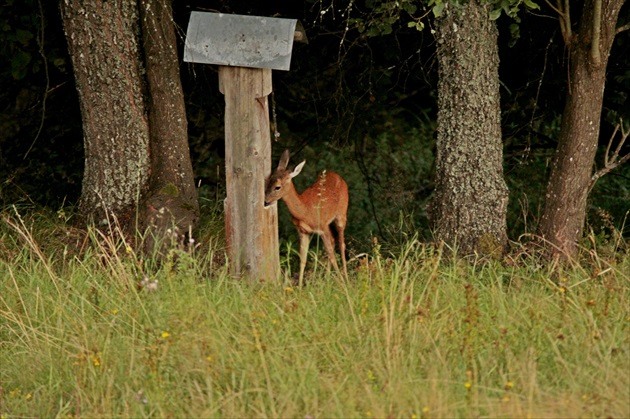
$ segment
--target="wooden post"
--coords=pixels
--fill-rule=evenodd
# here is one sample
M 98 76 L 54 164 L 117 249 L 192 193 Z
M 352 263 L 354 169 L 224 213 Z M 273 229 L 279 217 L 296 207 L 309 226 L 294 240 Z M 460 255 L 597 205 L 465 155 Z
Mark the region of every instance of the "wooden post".
M 219 66 L 219 88 L 225 97 L 225 149 L 227 197 L 224 203 L 227 247 L 232 273 L 238 277 L 246 277 L 254 281 L 275 280 L 279 277 L 279 257 L 277 205 L 264 206 L 264 195 L 265 181 L 271 172 L 271 145 L 269 119 L 268 96 L 272 90 L 272 69 Z
M 225 146 L 227 197 L 224 204 L 229 263 L 232 273 L 239 277 L 245 276 L 253 280 L 275 280 L 279 275 L 279 256 L 277 214 L 277 203 L 264 207 L 264 190 L 266 178 L 271 172 L 271 143 L 269 123 L 268 95 L 272 92 L 271 69 L 289 71 L 294 38 L 307 43 L 305 32 L 295 19 L 237 15 L 191 11 L 184 51 L 184 61 L 219 65 L 219 88 L 225 97 Z

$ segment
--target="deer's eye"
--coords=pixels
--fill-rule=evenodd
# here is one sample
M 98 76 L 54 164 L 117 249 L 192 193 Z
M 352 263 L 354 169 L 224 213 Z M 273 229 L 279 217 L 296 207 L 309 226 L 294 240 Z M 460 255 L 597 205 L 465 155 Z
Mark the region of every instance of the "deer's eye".
M 279 185 L 274 188 L 276 190 L 274 191 L 279 191 L 281 188 L 281 186 Z

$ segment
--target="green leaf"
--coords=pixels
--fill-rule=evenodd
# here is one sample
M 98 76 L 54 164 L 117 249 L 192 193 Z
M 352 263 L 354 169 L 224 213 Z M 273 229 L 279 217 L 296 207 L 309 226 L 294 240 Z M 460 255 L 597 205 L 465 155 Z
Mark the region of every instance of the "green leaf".
M 30 54 L 24 51 L 20 51 L 14 55 L 11 61 L 11 68 L 12 75 L 14 79 L 19 80 L 25 77 L 27 72 L 27 68 L 32 58 Z
M 371 26 L 366 32 L 367 36 L 370 37 L 375 37 L 380 35 L 380 33 L 379 28 L 375 26 Z
M 17 29 L 16 34 L 16 39 L 23 45 L 27 45 L 32 38 L 34 37 L 32 33 L 28 31 L 21 29 Z
M 520 37 L 520 27 L 518 24 L 514 23 L 509 26 L 510 34 L 510 39 L 508 45 L 511 48 L 515 46 Z
M 492 10 L 489 16 L 489 19 L 492 21 L 496 20 L 500 17 L 502 9 L 496 9 L 494 10 Z
M 417 6 L 414 3 L 410 2 L 407 2 L 403 3 L 403 9 L 408 13 L 411 15 L 414 15 L 417 10 Z
M 410 21 L 412 22 L 408 22 L 407 26 L 410 28 L 414 28 L 419 31 L 422 31 L 424 28 L 424 23 L 420 21 L 416 22 L 417 21 Z
M 445 6 L 445 3 L 443 2 L 438 2 L 432 9 L 432 11 L 435 17 L 441 17 L 442 14 Z
M 66 64 L 66 62 L 64 58 L 55 58 L 52 62 L 55 67 L 64 72 L 65 72 Z
M 523 0 L 524 5 L 530 9 L 534 10 L 538 10 L 540 9 L 539 5 L 530 0 Z

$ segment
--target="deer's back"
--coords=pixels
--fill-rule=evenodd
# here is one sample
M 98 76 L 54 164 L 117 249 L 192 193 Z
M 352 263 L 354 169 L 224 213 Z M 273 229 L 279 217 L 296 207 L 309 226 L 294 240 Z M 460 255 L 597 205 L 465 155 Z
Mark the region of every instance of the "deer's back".
M 348 204 L 348 188 L 346 182 L 337 174 L 333 172 L 323 172 L 317 179 L 315 183 L 308 188 L 300 195 L 300 199 L 312 209 L 307 221 L 311 228 L 317 229 L 321 226 L 330 224 L 335 218 L 340 217 L 345 221 Z

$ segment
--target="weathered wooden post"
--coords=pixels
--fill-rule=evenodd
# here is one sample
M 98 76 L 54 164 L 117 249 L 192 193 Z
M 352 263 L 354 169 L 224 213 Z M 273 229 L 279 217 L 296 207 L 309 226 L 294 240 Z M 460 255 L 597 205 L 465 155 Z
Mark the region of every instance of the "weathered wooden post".
M 184 56 L 184 61 L 219 65 L 219 88 L 225 97 L 225 144 L 227 196 L 225 202 L 225 226 L 229 261 L 233 275 L 238 277 L 245 276 L 253 280 L 275 280 L 279 273 L 279 262 L 277 208 L 276 204 L 265 207 L 264 202 L 265 178 L 271 173 L 271 145 L 269 121 L 268 96 L 272 90 L 271 69 L 289 70 L 292 47 L 297 20 L 200 12 L 192 12 L 187 32 Z

